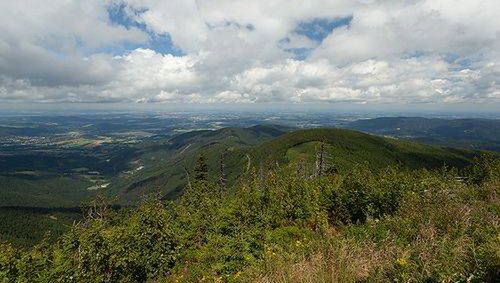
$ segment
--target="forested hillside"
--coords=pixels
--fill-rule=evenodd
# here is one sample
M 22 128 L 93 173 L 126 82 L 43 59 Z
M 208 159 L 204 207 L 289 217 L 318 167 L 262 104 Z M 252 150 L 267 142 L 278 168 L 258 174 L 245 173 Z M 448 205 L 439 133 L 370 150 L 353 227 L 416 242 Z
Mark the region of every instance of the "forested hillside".
M 246 128 L 225 128 L 217 130 L 194 131 L 170 137 L 159 137 L 148 139 L 144 142 L 128 145 L 84 146 L 80 149 L 47 149 L 25 152 L 15 148 L 5 152 L 0 159 L 1 174 L 0 175 L 0 187 L 4 188 L 0 197 L 0 206 L 47 207 L 76 207 L 99 192 L 115 198 L 118 203 L 125 205 L 135 204 L 142 196 L 152 193 L 160 193 L 164 199 L 173 199 L 180 195 L 188 182 L 189 173 L 200 153 L 205 155 L 210 166 L 210 176 L 215 176 L 219 169 L 218 164 L 222 154 L 225 162 L 229 187 L 234 185 L 254 167 L 282 165 L 300 160 L 305 164 L 311 164 L 319 143 L 324 142 L 329 161 L 339 170 L 347 170 L 357 163 L 366 163 L 373 168 L 385 167 L 390 164 L 413 168 L 425 168 L 440 167 L 444 165 L 463 167 L 469 164 L 471 157 L 477 155 L 479 151 L 447 149 L 374 136 L 348 130 L 334 129 L 325 129 L 293 130 L 287 127 L 270 125 L 260 125 Z
M 479 151 L 461 150 L 431 146 L 388 138 L 379 137 L 350 130 L 338 129 L 312 129 L 291 131 L 275 126 L 256 126 L 249 128 L 239 129 L 227 128 L 216 131 L 196 131 L 177 136 L 164 145 L 151 148 L 145 148 L 139 159 L 147 168 L 133 176 L 120 179 L 112 186 L 119 191 L 110 191 L 118 196 L 118 200 L 123 203 L 133 203 L 143 195 L 153 192 L 160 192 L 163 198 L 173 199 L 180 194 L 188 182 L 189 169 L 193 167 L 198 156 L 204 154 L 210 169 L 209 176 L 213 182 L 217 179 L 220 159 L 223 154 L 229 186 L 235 185 L 254 168 L 279 166 L 298 162 L 304 165 L 304 170 L 311 170 L 314 165 L 315 154 L 320 144 L 324 143 L 324 150 L 328 157 L 325 161 L 337 170 L 349 170 L 357 164 L 362 163 L 373 169 L 383 168 L 389 165 L 396 165 L 409 168 L 436 168 L 446 165 L 460 168 L 468 165 L 473 157 L 478 155 Z
M 189 172 L 193 167 L 197 158 L 202 152 L 210 165 L 210 175 L 215 176 L 219 169 L 218 164 L 222 154 L 224 154 L 226 166 L 230 175 L 231 183 L 234 183 L 246 166 L 245 150 L 252 147 L 273 139 L 287 132 L 291 128 L 270 125 L 264 126 L 258 125 L 253 127 L 243 128 L 225 128 L 217 130 L 194 131 L 178 135 L 162 143 L 156 143 L 140 148 L 134 161 L 142 169 L 127 175 L 122 174 L 113 180 L 113 184 L 107 195 L 117 195 L 117 201 L 124 204 L 136 203 L 142 196 L 152 193 L 160 193 L 163 198 L 173 199 L 181 194 L 188 181 Z
M 382 168 L 392 164 L 412 169 L 421 168 L 433 168 L 445 166 L 463 167 L 470 163 L 472 157 L 479 152 L 429 146 L 407 141 L 380 137 L 355 131 L 340 129 L 308 129 L 291 132 L 259 146 L 251 152 L 259 162 L 270 163 L 283 163 L 303 161 L 311 163 L 315 158 L 316 153 L 322 143 L 329 162 L 339 170 L 349 170 L 357 164 L 364 164 L 373 169 Z
M 248 128 L 226 128 L 215 131 L 198 131 L 181 134 L 167 140 L 152 141 L 135 148 L 131 161 L 133 171 L 115 176 L 111 188 L 94 192 L 98 198 L 82 205 L 83 215 L 72 205 L 82 195 L 70 194 L 63 188 L 57 197 L 69 208 L 34 208 L 41 205 L 50 207 L 53 191 L 44 187 L 44 177 L 31 176 L 41 187 L 23 186 L 30 190 L 15 189 L 17 183 L 4 177 L 3 182 L 13 188 L 4 198 L 31 201 L 30 207 L 13 206 L 0 209 L 1 231 L 0 276 L 7 282 L 115 282 L 174 281 L 195 282 L 203 280 L 229 282 L 302 282 L 405 281 L 409 280 L 454 282 L 463 280 L 490 281 L 498 278 L 499 258 L 498 222 L 500 209 L 497 197 L 500 179 L 500 161 L 494 153 L 437 147 L 341 129 L 319 129 L 295 130 L 274 126 L 256 126 Z M 117 203 L 129 205 L 119 209 Z
M 225 128 L 214 131 L 197 131 L 180 134 L 168 139 L 162 138 L 135 145 L 131 149 L 123 151 L 124 157 L 113 151 L 111 159 L 101 158 L 108 168 L 128 168 L 115 175 L 109 174 L 76 176 L 32 171 L 0 176 L 0 184 L 4 189 L 0 197 L 0 203 L 9 209 L 0 210 L 0 218 L 5 229 L 0 230 L 0 240 L 6 240 L 20 246 L 31 246 L 40 240 L 45 233 L 52 233 L 51 240 L 68 229 L 72 220 L 79 219 L 78 215 L 67 211 L 79 207 L 99 194 L 109 198 L 111 203 L 126 206 L 133 206 L 152 193 L 162 200 L 173 200 L 179 197 L 194 176 L 193 168 L 201 153 L 205 158 L 208 170 L 207 178 L 211 182 L 220 183 L 220 176 L 224 174 L 224 185 L 229 192 L 236 191 L 253 174 L 263 175 L 267 171 L 293 166 L 303 176 L 316 176 L 318 153 L 323 156 L 320 167 L 322 172 L 345 174 L 360 166 L 376 171 L 392 166 L 404 170 L 440 168 L 444 166 L 453 167 L 461 170 L 470 165 L 473 158 L 479 155 L 479 151 L 461 150 L 424 145 L 412 142 L 374 136 L 355 131 L 339 129 L 319 129 L 297 130 L 271 125 L 243 128 Z M 40 208 L 57 211 L 58 216 L 41 212 Z M 32 221 L 38 225 L 23 225 Z M 114 164 L 122 161 L 127 164 Z
M 325 143 L 320 143 L 315 152 L 315 165 L 311 172 L 303 171 L 300 159 L 278 166 L 254 167 L 231 188 L 226 186 L 223 170 L 211 177 L 212 167 L 201 154 L 191 172 L 191 178 L 182 196 L 175 201 L 167 201 L 151 196 L 134 209 L 113 210 L 102 197 L 94 201 L 84 220 L 76 224 L 53 245 L 43 241 L 31 249 L 19 250 L 6 243 L 0 246 L 0 276 L 5 282 L 313 282 L 494 282 L 499 280 L 500 261 L 499 218 L 500 159 L 487 155 L 475 159 L 471 166 L 461 169 L 446 167 L 431 170 L 398 165 L 375 168 L 368 163 L 356 163 L 348 170 L 327 170 Z
M 218 130 L 195 131 L 168 137 L 161 136 L 128 146 L 123 144 L 94 147 L 84 147 L 80 150 L 73 149 L 66 151 L 58 147 L 52 150 L 29 152 L 13 149 L 0 153 L 0 189 L 0 241 L 8 241 L 18 246 L 29 247 L 40 241 L 46 233 L 50 233 L 50 242 L 65 231 L 72 225 L 73 221 L 81 219 L 80 206 L 85 206 L 97 195 L 107 195 L 111 202 L 134 206 L 145 196 L 152 193 L 160 194 L 162 198 L 174 199 L 182 192 L 187 182 L 187 178 L 200 152 L 206 154 L 210 163 L 210 175 L 217 175 L 220 155 L 223 151 L 227 153 L 225 160 L 228 172 L 236 172 L 245 166 L 236 164 L 245 160 L 238 153 L 240 149 L 253 146 L 272 139 L 290 130 L 289 128 L 269 125 L 244 128 L 225 128 Z M 230 174 L 231 183 L 235 183 L 238 174 Z

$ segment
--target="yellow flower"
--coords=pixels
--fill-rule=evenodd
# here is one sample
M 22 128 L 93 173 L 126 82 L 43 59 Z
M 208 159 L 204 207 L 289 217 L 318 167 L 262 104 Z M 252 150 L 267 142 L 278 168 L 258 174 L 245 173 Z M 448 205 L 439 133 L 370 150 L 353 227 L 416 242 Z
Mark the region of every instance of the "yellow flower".
M 396 260 L 396 264 L 399 266 L 404 268 L 408 266 L 408 263 L 406 259 L 404 258 L 399 258 Z

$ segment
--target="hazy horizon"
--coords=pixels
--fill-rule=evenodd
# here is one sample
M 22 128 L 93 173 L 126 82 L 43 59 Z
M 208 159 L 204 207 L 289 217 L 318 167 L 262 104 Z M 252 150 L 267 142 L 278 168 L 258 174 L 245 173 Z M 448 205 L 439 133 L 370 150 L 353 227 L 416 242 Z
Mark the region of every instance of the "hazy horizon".
M 241 104 L 221 103 L 191 103 L 187 104 L 175 103 L 2 103 L 0 106 L 0 112 L 19 111 L 28 111 L 56 112 L 77 110 L 104 111 L 160 111 L 215 111 L 219 110 L 223 112 L 266 112 L 287 111 L 320 113 L 331 112 L 345 112 L 388 113 L 406 113 L 410 114 L 415 113 L 470 113 L 500 115 L 500 105 L 494 104 L 477 104 L 475 105 L 463 104 L 366 104 L 326 103 L 245 103 Z

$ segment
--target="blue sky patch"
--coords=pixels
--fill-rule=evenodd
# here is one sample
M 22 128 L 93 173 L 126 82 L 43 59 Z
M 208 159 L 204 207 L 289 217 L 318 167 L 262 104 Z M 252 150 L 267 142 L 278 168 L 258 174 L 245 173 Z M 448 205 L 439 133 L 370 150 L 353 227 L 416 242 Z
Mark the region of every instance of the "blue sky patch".
M 351 22 L 353 18 L 354 17 L 350 16 L 346 17 L 334 18 L 317 18 L 307 21 L 301 21 L 293 31 L 293 33 L 304 36 L 315 42 L 319 45 L 334 29 L 345 26 L 348 26 Z M 286 46 L 290 43 L 290 37 L 285 37 L 278 42 L 278 46 L 283 50 L 290 53 L 294 59 L 300 60 L 304 60 L 310 55 L 314 48 L 308 47 L 297 47 L 291 48 Z
M 123 26 L 128 29 L 134 27 L 140 29 L 148 35 L 148 42 L 139 44 L 130 42 L 124 42 L 118 45 L 100 49 L 101 52 L 111 53 L 115 55 L 120 55 L 138 48 L 148 48 L 162 54 L 171 54 L 177 56 L 185 55 L 180 49 L 173 44 L 171 37 L 168 33 L 164 34 L 157 34 L 147 28 L 145 24 L 135 20 L 131 14 L 139 15 L 148 10 L 129 9 L 126 4 L 120 3 L 122 4 L 114 4 L 109 6 L 107 10 L 109 19 L 112 24 Z
M 473 69 L 474 67 L 475 62 L 480 61 L 481 59 L 481 55 L 480 53 L 473 56 L 462 57 L 457 54 L 451 53 L 447 53 L 441 56 L 446 63 L 450 64 L 449 68 L 453 71 L 459 71 L 465 69 Z
M 111 4 L 107 9 L 109 20 L 114 24 L 123 26 L 127 28 L 136 27 L 140 28 L 142 30 L 146 29 L 145 25 L 136 21 L 131 17 L 130 13 L 137 15 L 140 15 L 148 10 L 127 9 L 127 5 L 123 3 L 119 4 Z
M 324 18 L 316 18 L 312 20 L 308 21 L 300 22 L 297 26 L 294 32 L 300 35 L 303 35 L 314 41 L 321 42 L 335 29 L 341 27 L 349 25 L 353 18 L 351 15 L 347 17 L 333 18 L 334 19 Z

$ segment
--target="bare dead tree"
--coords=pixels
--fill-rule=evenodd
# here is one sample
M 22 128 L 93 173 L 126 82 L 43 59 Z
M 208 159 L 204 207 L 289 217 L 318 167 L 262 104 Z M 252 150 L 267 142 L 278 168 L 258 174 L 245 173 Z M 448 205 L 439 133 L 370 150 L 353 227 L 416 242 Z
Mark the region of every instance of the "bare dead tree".
M 183 168 L 186 174 L 187 180 L 187 184 L 188 188 L 191 188 L 191 184 L 189 171 L 187 170 L 186 166 L 183 166 Z
M 306 162 L 304 158 L 300 158 L 297 164 L 297 166 L 296 170 L 297 176 L 300 176 L 305 178 L 307 177 L 306 170 Z
M 321 176 L 324 174 L 325 164 L 325 143 L 321 141 L 319 149 L 316 154 L 316 165 L 315 176 Z
M 264 181 L 264 167 L 262 161 L 259 166 L 259 170 L 258 175 L 259 184 L 261 187 Z
M 221 152 L 220 156 L 219 177 L 219 184 L 222 192 L 223 191 L 226 189 L 227 183 L 226 167 L 225 163 L 226 149 L 225 149 Z
M 88 204 L 86 208 L 86 212 L 84 216 L 85 220 L 96 220 L 100 221 L 104 219 L 108 214 L 111 207 L 110 204 L 109 200 L 104 197 L 103 195 L 99 194 Z

